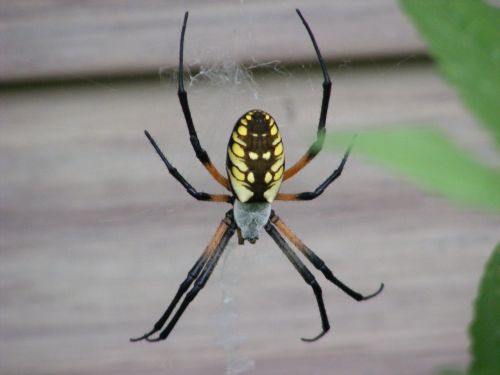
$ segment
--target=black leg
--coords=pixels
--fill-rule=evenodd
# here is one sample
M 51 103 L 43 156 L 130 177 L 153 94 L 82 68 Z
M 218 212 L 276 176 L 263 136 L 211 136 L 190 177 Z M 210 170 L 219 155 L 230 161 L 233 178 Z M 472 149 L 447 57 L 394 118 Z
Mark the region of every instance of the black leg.
M 192 118 L 188 101 L 187 94 L 184 88 L 183 56 L 184 43 L 184 39 L 188 17 L 188 12 L 186 12 L 184 18 L 181 34 L 180 44 L 179 61 L 178 84 L 178 96 L 182 109 L 187 125 L 190 137 L 190 140 L 197 157 L 216 181 L 229 190 L 229 181 L 223 176 L 220 173 L 212 163 L 206 151 L 201 146 Z
M 187 293 L 185 298 L 170 322 L 168 324 L 163 330 L 157 338 L 152 339 L 148 337 L 146 340 L 150 342 L 156 342 L 164 340 L 167 338 L 184 312 L 187 307 L 196 296 L 201 289 L 205 286 L 217 263 L 221 256 L 229 240 L 234 233 L 235 229 L 234 223 L 231 227 L 229 227 L 218 245 L 210 256 L 201 274 L 195 282 L 191 290 Z
M 313 338 L 302 338 L 303 341 L 310 342 L 316 341 L 324 335 L 330 328 L 330 326 L 326 312 L 322 296 L 322 290 L 312 274 L 293 251 L 271 222 L 268 222 L 265 227 L 266 232 L 270 235 L 289 260 L 307 283 L 311 286 L 315 295 L 319 309 L 322 323 L 322 332 Z
M 321 151 L 325 137 L 325 128 L 328 109 L 331 92 L 331 81 L 325 64 L 314 36 L 307 22 L 301 13 L 299 9 L 295 9 L 305 27 L 309 35 L 317 55 L 318 60 L 322 70 L 324 80 L 322 84 L 323 90 L 323 94 L 320 115 L 317 132 L 317 136 L 315 142 L 310 147 L 304 156 L 292 166 L 284 172 L 283 180 L 287 180 L 301 170 L 306 165 Z
M 214 235 L 201 256 L 189 272 L 186 279 L 181 284 L 174 298 L 171 302 L 166 310 L 161 317 L 155 324 L 152 330 L 137 338 L 131 338 L 130 341 L 134 342 L 142 340 L 153 341 L 160 341 L 156 339 L 150 339 L 150 336 L 161 330 L 173 311 L 180 299 L 189 288 L 195 279 L 199 278 L 196 283 L 206 274 L 208 268 L 212 267 L 212 271 L 215 264 L 211 266 L 210 265 L 214 258 L 214 254 L 221 252 L 234 232 L 234 221 L 232 215 L 232 211 L 229 211 L 224 220 L 222 221 Z M 180 314 L 176 319 L 174 315 L 175 322 L 179 319 Z M 202 275 L 199 277 L 201 271 Z M 206 278 L 208 279 L 209 274 Z
M 382 283 L 376 292 L 365 296 L 353 290 L 336 278 L 332 272 L 320 257 L 319 257 L 301 241 L 283 221 L 283 220 L 276 215 L 275 215 L 274 210 L 271 215 L 271 221 L 286 238 L 295 245 L 314 266 L 323 273 L 326 278 L 348 295 L 357 301 L 365 301 L 378 295 L 384 289 L 384 284 Z
M 189 272 L 186 279 L 182 282 L 174 298 L 169 305 L 167 309 L 163 314 L 160 319 L 156 322 L 152 330 L 146 333 L 142 336 L 135 338 L 131 338 L 130 341 L 135 342 L 146 339 L 161 330 L 161 329 L 170 316 L 173 310 L 177 304 L 180 299 L 189 288 L 194 280 L 197 278 L 202 269 L 205 265 L 208 257 L 209 250 L 208 246 L 203 253 Z
M 346 151 L 339 165 L 330 176 L 313 191 L 311 192 L 305 192 L 296 194 L 282 193 L 278 193 L 275 199 L 277 200 L 290 201 L 298 201 L 311 200 L 316 198 L 323 193 L 326 188 L 335 180 L 340 176 L 350 153 L 352 148 L 352 143 Z
M 229 195 L 223 194 L 211 194 L 203 192 L 199 192 L 179 173 L 177 169 L 173 167 L 159 147 L 156 142 L 152 137 L 146 129 L 145 134 L 148 139 L 167 168 L 171 175 L 181 183 L 189 194 L 198 200 L 205 201 L 224 202 L 231 203 L 233 198 Z

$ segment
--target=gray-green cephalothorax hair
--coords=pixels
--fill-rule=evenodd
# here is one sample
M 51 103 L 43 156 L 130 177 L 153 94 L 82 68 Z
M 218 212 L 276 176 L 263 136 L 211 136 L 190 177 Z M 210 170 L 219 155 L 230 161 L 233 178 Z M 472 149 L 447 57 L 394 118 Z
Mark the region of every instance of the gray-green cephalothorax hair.
M 234 203 L 233 211 L 235 220 L 238 227 L 241 231 L 242 237 L 252 243 L 254 243 L 258 238 L 259 231 L 261 230 L 268 221 L 271 213 L 271 203 L 243 203 L 236 199 Z

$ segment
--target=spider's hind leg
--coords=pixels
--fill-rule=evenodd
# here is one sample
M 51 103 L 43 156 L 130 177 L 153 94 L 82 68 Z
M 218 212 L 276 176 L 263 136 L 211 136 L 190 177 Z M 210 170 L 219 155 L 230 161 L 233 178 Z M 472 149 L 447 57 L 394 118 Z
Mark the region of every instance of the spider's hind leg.
M 197 294 L 205 285 L 213 271 L 229 240 L 235 232 L 235 225 L 231 209 L 222 221 L 203 253 L 189 272 L 187 277 L 181 284 L 174 298 L 160 318 L 155 324 L 152 330 L 139 337 L 130 339 L 130 341 L 135 342 L 143 340 L 154 342 L 166 339 L 185 310 L 191 301 L 195 298 Z M 161 330 L 169 318 L 172 312 L 183 295 L 187 292 L 194 280 L 195 284 L 187 294 L 184 300 L 172 319 L 164 330 L 160 333 L 159 337 L 152 339 L 151 336 Z
M 381 293 L 384 287 L 384 283 L 382 283 L 376 291 L 368 295 L 363 295 L 350 288 L 337 278 L 320 257 L 319 257 L 301 241 L 299 237 L 285 224 L 281 218 L 276 215 L 273 210 L 270 220 L 287 239 L 294 244 L 315 267 L 316 268 L 323 273 L 326 278 L 352 298 L 358 301 L 364 301 L 372 298 Z
M 312 338 L 302 338 L 303 341 L 308 342 L 316 341 L 329 331 L 330 325 L 322 297 L 322 292 L 321 288 L 313 275 L 302 262 L 280 234 L 274 225 L 269 220 L 265 227 L 266 231 L 276 243 L 303 278 L 306 283 L 311 286 L 315 295 L 320 313 L 322 324 L 322 331 L 316 336 Z

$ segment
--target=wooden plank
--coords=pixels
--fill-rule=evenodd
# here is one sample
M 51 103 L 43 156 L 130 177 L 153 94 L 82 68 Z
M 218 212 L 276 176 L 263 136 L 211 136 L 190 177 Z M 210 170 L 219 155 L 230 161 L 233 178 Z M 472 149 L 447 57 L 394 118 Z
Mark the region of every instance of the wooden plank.
M 0 365 L 1 375 L 82 374 L 222 374 L 229 365 L 227 357 L 239 359 L 243 365 L 254 361 L 255 370 L 247 372 L 267 375 L 281 373 L 408 375 L 428 375 L 443 367 L 464 368 L 468 360 L 467 324 L 470 320 L 472 302 L 484 262 L 498 239 L 499 217 L 452 205 L 357 157 L 355 149 L 342 178 L 315 201 L 294 204 L 278 203 L 273 207 L 304 240 L 352 287 L 368 293 L 383 280 L 388 287 L 378 299 L 359 304 L 352 301 L 318 275 L 333 330 L 316 344 L 304 344 L 298 338 L 319 332 L 319 319 L 313 294 L 266 235 L 253 246 L 238 247 L 234 242 L 209 283 L 186 312 L 167 342 L 155 345 L 128 343 L 128 338 L 149 329 L 205 245 L 228 206 L 193 201 L 167 173 L 141 132 L 148 127 L 179 170 L 200 190 L 221 191 L 194 157 L 176 96 L 175 85 L 154 82 L 98 84 L 4 91 L 0 96 L 0 221 L 1 256 Z M 327 129 L 358 129 L 383 123 L 434 122 L 479 157 L 488 159 L 493 146 L 430 65 L 395 65 L 333 70 L 334 94 Z M 314 136 L 321 95 L 321 72 L 259 75 L 247 83 L 196 82 L 189 88 L 190 100 L 201 141 L 219 167 L 224 163 L 225 144 L 234 120 L 247 108 L 260 107 L 273 113 L 282 130 L 289 163 L 298 158 Z M 309 167 L 284 186 L 284 191 L 302 191 L 316 186 L 335 166 L 341 155 L 323 152 Z
M 135 1 L 93 0 L 89 1 L 42 0 L 34 2 L 0 2 L 0 83 L 34 80 L 67 79 L 75 80 L 82 76 L 124 76 L 132 74 L 156 74 L 160 68 L 172 69 L 176 67 L 180 29 L 184 10 L 191 11 L 186 46 L 186 60 L 189 65 L 229 62 L 251 65 L 276 60 L 288 63 L 300 63 L 314 60 L 314 53 L 301 23 L 293 10 L 296 5 L 284 0 L 275 1 L 229 2 L 225 1 L 207 2 L 199 0 L 190 2 L 153 0 Z M 313 0 L 301 6 L 315 33 L 326 60 L 370 59 L 384 56 L 424 54 L 424 46 L 394 0 L 382 0 L 375 2 L 370 0 L 348 1 Z

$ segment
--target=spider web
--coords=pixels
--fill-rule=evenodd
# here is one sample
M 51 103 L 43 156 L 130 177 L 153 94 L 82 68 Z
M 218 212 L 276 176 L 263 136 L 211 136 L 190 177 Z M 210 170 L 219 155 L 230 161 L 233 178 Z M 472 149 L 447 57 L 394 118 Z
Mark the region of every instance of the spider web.
M 239 305 L 238 300 L 235 296 L 233 289 L 237 288 L 240 278 L 239 271 L 230 265 L 228 260 L 231 254 L 237 247 L 234 238 L 227 247 L 220 266 L 220 274 L 218 282 L 222 297 L 222 302 L 215 315 L 218 330 L 216 343 L 223 348 L 226 354 L 226 370 L 225 375 L 234 375 L 241 374 L 254 369 L 255 365 L 255 361 L 240 351 L 240 347 L 246 340 L 246 336 L 238 331 Z
M 191 110 L 200 142 L 222 173 L 225 162 L 225 150 L 229 134 L 235 120 L 246 111 L 254 108 L 267 109 L 278 118 L 287 117 L 289 119 L 294 117 L 294 108 L 289 103 L 297 101 L 293 99 L 295 91 L 289 87 L 298 81 L 306 84 L 306 90 L 321 95 L 321 86 L 315 77 L 310 78 L 311 64 L 306 64 L 294 67 L 292 71 L 285 67 L 277 60 L 261 61 L 251 58 L 251 62 L 246 64 L 238 63 L 229 50 L 222 59 L 213 57 L 218 52 L 211 50 L 209 44 L 200 49 L 196 33 L 191 32 L 185 46 L 184 69 L 184 81 L 189 100 Z M 240 304 L 237 297 L 241 275 L 249 264 L 259 262 L 258 258 L 267 257 L 263 253 L 252 248 L 243 255 L 234 253 L 241 250 L 234 235 L 229 243 L 212 277 L 219 287 L 221 298 L 219 305 L 213 316 L 216 330 L 214 343 L 224 351 L 226 359 L 225 375 L 238 375 L 254 370 L 256 362 L 242 349 L 248 340 L 239 323 L 240 315 Z M 159 74 L 161 80 L 168 90 L 177 86 L 178 71 L 165 68 L 160 69 Z M 266 80 L 262 86 L 268 87 L 269 81 L 275 80 L 280 89 L 278 93 L 271 93 L 261 90 L 261 83 Z M 194 162 L 191 157 L 184 166 L 182 160 L 178 162 L 180 170 L 189 170 Z M 208 177 L 202 172 L 202 178 L 194 183 L 203 190 Z M 240 30 L 236 30 L 233 38 L 240 39 L 246 38 Z M 280 256 L 279 252 L 272 252 L 272 256 Z M 283 127 L 291 121 L 283 121 Z M 283 112 L 290 112 L 287 116 L 283 116 Z M 207 102 L 207 96 L 213 98 Z M 240 107 L 243 102 L 245 107 Z
M 226 54 L 222 60 L 210 57 L 217 53 L 206 47 L 202 49 L 197 48 L 196 34 L 191 34 L 185 48 L 184 82 L 196 128 L 202 146 L 206 149 L 215 165 L 224 173 L 225 153 L 219 151 L 224 150 L 230 130 L 236 118 L 234 114 L 242 111 L 235 102 L 244 101 L 248 107 L 243 111 L 258 107 L 261 100 L 260 86 L 256 76 L 262 73 L 270 75 L 287 75 L 286 71 L 279 66 L 280 62 L 276 60 L 262 62 L 254 61 L 250 64 L 240 64 L 230 55 Z M 241 348 L 248 339 L 239 329 L 240 307 L 236 294 L 240 283 L 240 275 L 244 267 L 234 256 L 233 250 L 242 250 L 237 245 L 236 235 L 230 241 L 212 277 L 219 287 L 221 298 L 219 306 L 213 315 L 216 329 L 214 342 L 224 351 L 226 359 L 225 375 L 236 375 L 245 373 L 255 368 L 255 361 L 246 354 Z M 178 85 L 178 69 L 172 70 L 165 67 L 160 69 L 159 74 L 161 80 L 168 90 Z M 195 183 L 202 187 L 208 178 L 202 173 L 203 179 Z M 214 99 L 207 104 L 206 95 L 216 99 L 217 107 L 213 108 Z M 180 165 L 180 169 L 186 170 L 191 167 Z M 191 158 L 189 164 L 194 163 Z
M 206 148 L 215 164 L 223 171 L 225 152 L 221 154 L 220 150 L 225 150 L 225 146 L 230 129 L 234 120 L 225 108 L 230 102 L 229 106 L 235 106 L 234 101 L 241 101 L 241 97 L 245 97 L 246 110 L 260 106 L 262 99 L 259 82 L 255 75 L 265 74 L 273 76 L 290 74 L 281 68 L 277 60 L 262 62 L 253 61 L 252 64 L 243 65 L 238 63 L 228 55 L 221 63 L 207 61 L 199 57 L 195 58 L 193 66 L 198 66 L 197 71 L 185 65 L 185 86 L 188 92 L 190 101 L 197 104 L 191 106 L 191 111 L 199 114 L 202 110 L 206 115 L 203 126 L 198 126 L 197 131 L 204 148 Z M 225 375 L 237 375 L 252 371 L 255 367 L 255 361 L 241 349 L 248 339 L 239 327 L 240 309 L 239 301 L 236 296 L 239 289 L 240 275 L 244 268 L 243 263 L 234 257 L 233 251 L 241 250 L 234 236 L 228 245 L 218 267 L 214 272 L 213 279 L 217 280 L 221 297 L 220 305 L 214 313 L 216 331 L 215 336 L 215 344 L 224 350 L 226 359 Z M 206 92 L 219 98 L 220 105 L 216 109 L 207 107 L 203 98 Z M 177 85 L 177 71 L 168 71 L 166 76 L 161 73 L 162 81 Z M 258 256 L 254 251 L 250 256 Z M 239 109 L 235 109 L 234 113 L 238 113 Z
M 253 108 L 270 107 L 269 101 L 275 100 L 281 103 L 286 95 L 278 95 L 274 98 L 265 92 L 261 92 L 261 79 L 278 79 L 287 93 L 286 84 L 295 75 L 280 65 L 278 60 L 259 61 L 253 58 L 248 63 L 239 63 L 233 56 L 234 50 L 230 48 L 220 57 L 220 51 L 213 50 L 210 43 L 204 43 L 204 37 L 189 29 L 184 51 L 184 83 L 197 132 L 201 143 L 218 169 L 224 173 L 226 143 L 235 120 L 244 112 Z M 218 284 L 221 298 L 217 309 L 213 314 L 215 332 L 214 343 L 224 351 L 226 359 L 225 375 L 238 375 L 252 371 L 255 367 L 255 362 L 243 348 L 248 339 L 239 324 L 240 316 L 240 305 L 237 294 L 240 289 L 240 276 L 248 264 L 248 257 L 255 258 L 263 255 L 253 251 L 237 254 L 232 251 L 242 251 L 234 235 L 229 243 L 211 279 Z M 170 91 L 178 85 L 178 69 L 172 70 L 170 66 L 159 69 L 159 77 L 166 90 Z M 200 190 L 211 191 L 221 188 L 208 179 L 205 173 L 201 171 L 199 180 L 197 175 L 188 177 Z M 190 157 L 186 160 L 176 160 L 176 166 L 183 171 L 191 170 L 197 161 Z M 230 38 L 237 44 L 248 37 L 244 31 L 236 27 Z M 179 152 L 169 149 L 172 155 L 181 154 L 187 152 L 179 147 Z M 246 261 L 241 261 L 242 255 Z

